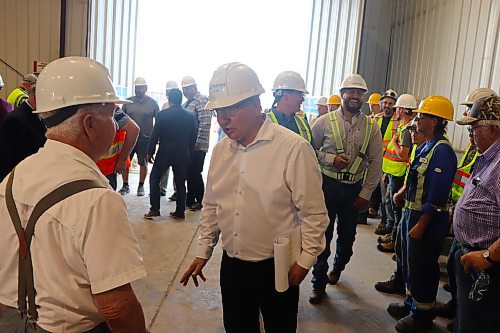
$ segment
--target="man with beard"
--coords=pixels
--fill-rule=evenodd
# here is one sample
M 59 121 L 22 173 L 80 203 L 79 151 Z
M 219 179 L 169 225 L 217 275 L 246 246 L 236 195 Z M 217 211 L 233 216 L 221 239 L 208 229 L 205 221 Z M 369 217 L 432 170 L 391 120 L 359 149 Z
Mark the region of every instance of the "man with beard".
M 268 115 L 273 122 L 281 125 L 298 134 L 311 143 L 311 130 L 306 120 L 297 114 L 300 110 L 300 107 L 304 100 L 304 95 L 309 93 L 308 92 L 305 87 L 305 83 L 300 74 L 292 71 L 284 71 L 279 74 L 274 81 L 273 89 L 273 95 L 275 98 L 271 109 L 268 114 Z
M 368 90 L 364 80 L 359 74 L 352 74 L 343 81 L 340 90 L 343 105 L 337 110 L 329 113 L 316 121 L 312 131 L 313 145 L 317 155 L 323 180 L 322 188 L 330 222 L 326 232 L 326 247 L 324 252 L 320 254 L 313 269 L 313 290 L 308 300 L 313 304 L 319 304 L 326 295 L 325 289 L 327 284 L 337 284 L 341 274 L 353 253 L 352 247 L 355 239 L 358 212 L 367 208 L 371 194 L 378 184 L 382 174 L 382 136 L 377 124 L 360 111 L 363 101 L 363 94 Z M 332 271 L 328 274 L 328 259 L 331 253 L 330 244 L 333 237 L 334 222 L 338 219 L 337 231 L 338 237 Z

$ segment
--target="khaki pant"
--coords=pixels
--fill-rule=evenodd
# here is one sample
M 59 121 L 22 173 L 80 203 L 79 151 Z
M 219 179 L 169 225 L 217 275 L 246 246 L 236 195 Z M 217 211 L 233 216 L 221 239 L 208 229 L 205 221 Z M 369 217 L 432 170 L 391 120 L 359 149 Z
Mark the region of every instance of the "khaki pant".
M 5 333 L 26 333 L 26 316 L 21 317 L 18 311 L 14 308 L 5 306 L 0 303 L 0 332 Z

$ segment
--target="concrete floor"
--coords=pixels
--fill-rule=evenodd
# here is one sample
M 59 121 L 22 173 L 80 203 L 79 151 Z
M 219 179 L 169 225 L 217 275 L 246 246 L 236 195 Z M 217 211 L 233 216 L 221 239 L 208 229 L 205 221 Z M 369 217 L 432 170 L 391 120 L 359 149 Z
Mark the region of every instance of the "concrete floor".
M 138 174 L 130 174 L 131 193 L 123 197 L 128 207 L 131 224 L 141 247 L 148 275 L 145 279 L 132 284 L 143 306 L 148 326 L 153 333 L 189 333 L 193 332 L 214 333 L 223 332 L 221 301 L 218 276 L 222 248 L 217 247 L 212 258 L 204 270 L 207 281 L 197 288 L 191 283 L 184 288 L 179 282 L 181 276 L 196 254 L 199 212 L 186 212 L 186 220 L 181 222 L 168 218 L 168 213 L 174 209 L 174 203 L 162 198 L 161 217 L 153 221 L 143 219 L 143 214 L 147 212 L 149 207 L 149 197 L 136 197 L 135 192 L 138 180 Z M 307 333 L 346 332 L 394 332 L 395 320 L 385 312 L 387 305 L 392 302 L 402 301 L 402 297 L 383 294 L 373 288 L 374 282 L 388 280 L 394 267 L 391 255 L 382 253 L 376 250 L 376 236 L 373 232 L 378 220 L 370 220 L 370 225 L 359 225 L 353 258 L 342 275 L 338 286 L 327 286 L 328 299 L 320 305 L 314 306 L 308 303 L 308 296 L 311 290 L 310 275 L 306 278 L 301 286 L 298 320 L 298 332 Z M 437 318 L 434 329 L 430 332 L 447 332 L 445 328 L 446 320 Z M 450 295 L 439 288 L 438 300 L 446 302 Z M 172 187 L 169 183 L 168 197 L 172 192 Z M 150 192 L 146 183 L 146 195 Z

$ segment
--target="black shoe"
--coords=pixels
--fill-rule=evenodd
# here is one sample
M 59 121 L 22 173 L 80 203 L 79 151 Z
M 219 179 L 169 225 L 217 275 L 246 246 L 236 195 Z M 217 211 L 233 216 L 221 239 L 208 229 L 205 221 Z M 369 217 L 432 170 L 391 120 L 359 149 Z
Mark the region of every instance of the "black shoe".
M 201 210 L 203 206 L 202 205 L 201 203 L 197 203 L 193 204 L 191 207 L 190 205 L 190 210 L 192 211 L 196 211 Z
M 392 303 L 387 307 L 387 312 L 392 316 L 398 319 L 403 318 L 409 315 L 410 315 L 410 307 L 404 303 Z
M 177 195 L 177 194 L 175 191 L 168 199 L 171 201 L 176 201 Z
M 453 320 L 455 319 L 451 320 L 447 323 L 446 327 L 449 332 L 453 332 L 454 330 L 454 326 L 455 320 Z
M 185 216 L 175 212 L 170 212 L 170 214 L 169 214 L 171 218 L 179 220 L 184 220 L 185 218 Z
M 357 224 L 360 225 L 366 225 L 368 224 L 367 220 L 367 216 L 366 215 L 362 216 L 360 215 L 357 220 Z
M 394 279 L 390 279 L 390 280 L 382 282 L 377 282 L 375 285 L 375 289 L 380 292 L 384 293 L 393 294 L 398 294 L 405 295 L 405 288 L 403 284 L 404 283 L 399 282 Z
M 317 304 L 321 303 L 326 296 L 326 292 L 324 288 L 322 289 L 313 287 L 313 289 L 309 297 L 309 302 L 312 304 Z
M 397 321 L 395 328 L 397 332 L 408 333 L 414 333 L 426 331 L 431 329 L 433 325 L 433 321 L 426 321 L 419 319 L 417 319 L 411 315 L 407 315 L 407 316 Z
M 336 271 L 335 268 L 333 268 L 328 275 L 329 284 L 334 285 L 336 285 L 338 282 L 340 278 L 341 273 L 340 271 Z
M 451 319 L 455 318 L 456 314 L 456 310 L 454 305 L 452 301 L 450 299 L 450 301 L 444 304 L 439 302 L 436 302 L 434 306 L 434 311 L 437 316 L 449 319 Z
M 160 190 L 160 196 L 166 196 L 166 191 L 164 190 Z

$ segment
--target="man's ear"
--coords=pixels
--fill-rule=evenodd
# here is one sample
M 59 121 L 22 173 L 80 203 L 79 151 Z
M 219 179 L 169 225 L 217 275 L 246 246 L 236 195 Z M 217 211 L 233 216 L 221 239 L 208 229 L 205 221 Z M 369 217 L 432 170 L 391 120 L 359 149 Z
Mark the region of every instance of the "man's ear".
M 93 117 L 92 113 L 87 113 L 89 114 L 85 114 L 82 119 L 82 125 L 84 133 L 89 137 L 91 137 L 95 136 L 95 134 L 92 128 Z

